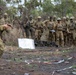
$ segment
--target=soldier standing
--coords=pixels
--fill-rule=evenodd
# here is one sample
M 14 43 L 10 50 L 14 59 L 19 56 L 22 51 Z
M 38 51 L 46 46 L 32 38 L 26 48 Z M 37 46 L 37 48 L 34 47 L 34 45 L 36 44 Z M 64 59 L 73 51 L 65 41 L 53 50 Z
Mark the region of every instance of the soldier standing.
M 4 18 L 4 16 L 3 18 L 1 14 L 0 16 L 0 25 L 3 25 L 5 23 Z
M 48 23 L 49 33 L 49 40 L 51 40 L 51 42 L 55 42 L 55 23 L 53 21 L 53 17 L 51 15 Z
M 26 38 L 30 38 L 30 23 L 27 17 L 26 17 L 23 22 L 23 27 L 25 31 L 26 35 Z
M 35 19 L 34 21 L 32 14 L 29 18 L 30 28 L 30 35 L 32 39 L 35 39 Z
M 57 21 L 56 28 L 55 26 L 56 30 L 56 38 L 57 38 L 56 42 L 59 47 L 61 45 L 63 48 L 64 46 L 64 39 L 63 30 L 62 21 L 61 23 L 61 18 L 58 18 Z
M 10 18 L 9 18 L 7 13 L 4 13 L 4 24 L 10 24 Z
M 68 27 L 70 36 L 69 34 L 69 40 L 71 45 L 75 44 L 74 43 L 75 37 L 75 26 L 74 17 L 70 17 L 70 25 Z
M 67 37 L 68 27 L 66 21 L 66 17 L 63 17 L 62 20 L 63 29 L 64 41 L 64 45 L 68 44 L 67 43 Z
M 53 17 L 53 22 L 57 23 L 55 22 L 57 22 L 57 18 L 55 14 Z
M 38 16 L 37 20 L 35 24 L 36 29 L 35 34 L 35 39 L 39 41 L 43 32 L 43 24 L 41 20 L 41 16 Z
M 45 20 L 43 26 L 43 32 L 40 39 L 41 41 L 48 42 L 49 40 L 49 31 L 48 24 L 49 26 L 48 22 L 49 24 L 49 20 Z

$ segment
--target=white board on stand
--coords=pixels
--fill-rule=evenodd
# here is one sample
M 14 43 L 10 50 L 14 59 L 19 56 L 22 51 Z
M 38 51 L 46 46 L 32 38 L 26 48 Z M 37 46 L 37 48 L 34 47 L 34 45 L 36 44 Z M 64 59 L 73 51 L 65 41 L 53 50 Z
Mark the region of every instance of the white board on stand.
M 23 38 L 19 38 L 18 40 L 18 44 L 20 48 L 27 49 L 35 49 L 34 39 L 33 41 L 33 39 Z

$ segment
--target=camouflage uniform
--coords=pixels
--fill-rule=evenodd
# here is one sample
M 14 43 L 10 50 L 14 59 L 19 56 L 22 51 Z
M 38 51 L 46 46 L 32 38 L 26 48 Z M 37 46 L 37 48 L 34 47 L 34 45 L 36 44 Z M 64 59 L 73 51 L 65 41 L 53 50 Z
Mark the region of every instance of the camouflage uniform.
M 23 16 L 25 17 L 21 17 L 21 22 L 22 20 L 21 25 L 22 32 L 24 37 L 29 38 L 30 34 L 29 30 L 30 32 L 30 24 L 27 16 Z
M 4 18 L 1 18 L 0 21 L 0 25 L 3 25 L 5 22 Z
M 76 47 L 76 21 L 74 21 L 75 25 L 74 30 L 75 34 L 74 35 L 74 44 Z
M 70 25 L 68 27 L 70 35 L 69 36 L 69 40 L 71 45 L 73 45 L 76 35 L 75 34 L 75 26 L 74 17 L 71 17 L 70 20 Z
M 0 26 L 0 58 L 2 56 L 4 49 L 4 45 L 2 39 L 2 34 L 3 30 L 4 30 L 2 26 Z
M 48 23 L 49 33 L 49 39 L 51 42 L 55 42 L 55 22 L 54 24 L 53 20 L 51 16 L 50 19 Z
M 41 18 L 42 17 L 38 16 L 38 19 L 35 24 L 36 29 L 35 27 L 36 31 L 35 32 L 35 38 L 36 40 L 40 40 L 43 30 L 43 21 L 42 23 Z
M 4 17 L 0 18 L 0 57 L 1 57 L 4 51 L 4 44 L 2 38 L 3 40 L 2 35 L 4 31 L 8 31 L 8 25 L 3 26 L 5 25 L 3 24 L 8 24 L 6 19 L 7 18 Z M 6 16 L 6 13 L 5 14 Z
M 43 26 L 43 32 L 40 39 L 42 41 L 48 41 L 49 37 L 49 33 L 48 24 L 49 20 L 45 20 Z
M 29 20 L 30 24 L 30 37 L 33 39 L 35 39 L 35 20 L 31 18 L 33 17 L 31 15 Z
M 10 24 L 10 18 L 8 18 L 8 14 L 6 13 L 4 13 L 4 24 Z
M 3 25 L 0 25 L 0 57 L 1 57 L 4 51 L 4 46 L 2 38 L 2 34 L 4 30 L 6 30 Z
M 58 46 L 62 45 L 60 46 L 64 47 L 64 38 L 63 31 L 63 27 L 61 21 L 61 19 L 59 18 L 57 19 L 56 30 L 56 38 L 57 38 L 56 42 Z M 60 40 L 61 40 L 61 41 L 60 42 Z
M 63 24 L 63 29 L 64 41 L 64 45 L 68 44 L 67 43 L 67 32 L 68 28 L 67 30 L 68 27 L 66 21 L 66 17 L 63 17 L 62 26 Z

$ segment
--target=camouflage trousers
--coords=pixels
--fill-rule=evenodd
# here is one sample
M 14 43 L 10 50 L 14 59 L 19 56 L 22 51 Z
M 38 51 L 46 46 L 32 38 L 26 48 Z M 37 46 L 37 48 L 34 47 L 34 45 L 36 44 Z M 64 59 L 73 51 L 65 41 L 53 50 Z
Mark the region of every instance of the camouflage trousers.
M 63 31 L 56 31 L 56 39 L 57 37 L 56 42 L 59 47 L 60 46 L 64 47 L 64 38 Z
M 68 43 L 68 36 L 67 32 L 63 31 L 64 39 L 64 45 L 67 45 Z
M 4 45 L 2 40 L 0 38 L 0 58 L 3 54 L 4 50 Z
M 49 30 L 49 41 L 54 42 L 55 42 L 56 38 L 54 37 L 56 36 L 55 32 L 50 32 Z
M 42 33 L 40 29 L 36 29 L 35 34 L 35 38 L 36 40 L 40 40 Z

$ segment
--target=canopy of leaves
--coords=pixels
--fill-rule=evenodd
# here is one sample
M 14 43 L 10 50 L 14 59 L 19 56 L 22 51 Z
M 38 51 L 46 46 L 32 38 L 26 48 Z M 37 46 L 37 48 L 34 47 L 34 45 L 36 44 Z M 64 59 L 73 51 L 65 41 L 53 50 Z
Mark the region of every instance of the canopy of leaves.
M 59 16 L 64 16 L 68 14 L 74 14 L 72 15 L 76 14 L 76 4 L 75 0 L 24 0 L 24 2 L 22 5 L 21 2 L 23 2 L 23 0 L 0 0 L 0 7 L 1 11 L 0 9 L 0 14 L 4 12 L 5 12 L 5 11 L 11 15 L 18 15 L 19 13 L 20 17 L 23 13 L 26 15 L 31 15 L 31 14 L 35 16 L 40 15 L 42 15 L 46 13 L 47 14 L 51 15 L 55 14 Z M 9 3 L 9 7 L 7 6 Z M 8 10 L 6 11 L 6 7 Z

